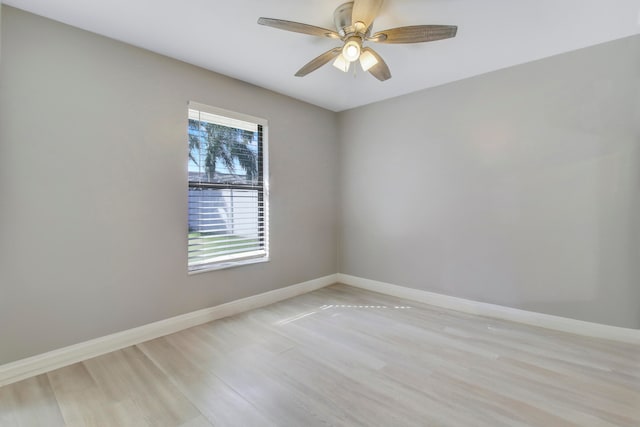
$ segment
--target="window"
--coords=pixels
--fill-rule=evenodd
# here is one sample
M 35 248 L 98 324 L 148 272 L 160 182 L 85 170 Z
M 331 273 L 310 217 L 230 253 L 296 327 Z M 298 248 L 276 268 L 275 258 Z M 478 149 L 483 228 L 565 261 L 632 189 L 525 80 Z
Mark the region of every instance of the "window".
M 265 120 L 190 102 L 188 110 L 188 213 L 188 272 L 205 271 L 268 260 L 268 211 L 266 129 L 267 124 Z

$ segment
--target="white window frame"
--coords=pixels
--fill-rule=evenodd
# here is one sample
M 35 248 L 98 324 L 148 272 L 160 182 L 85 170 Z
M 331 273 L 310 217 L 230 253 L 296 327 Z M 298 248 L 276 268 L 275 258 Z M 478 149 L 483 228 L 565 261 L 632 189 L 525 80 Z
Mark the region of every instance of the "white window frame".
M 264 250 L 243 252 L 238 254 L 214 257 L 210 259 L 197 262 L 192 264 L 187 258 L 188 275 L 252 264 L 266 262 L 270 261 L 269 252 L 270 243 L 269 234 L 269 191 L 268 120 L 261 118 L 192 101 L 189 101 L 187 111 L 191 110 L 195 110 L 220 116 L 230 119 L 230 125 L 236 120 L 253 123 L 262 127 L 262 134 L 260 155 L 262 156 L 262 194 L 264 230 L 263 241 Z M 189 246 L 189 238 L 187 238 L 187 250 Z M 187 221 L 187 233 L 189 233 L 188 220 Z M 191 187 L 188 181 L 188 188 Z

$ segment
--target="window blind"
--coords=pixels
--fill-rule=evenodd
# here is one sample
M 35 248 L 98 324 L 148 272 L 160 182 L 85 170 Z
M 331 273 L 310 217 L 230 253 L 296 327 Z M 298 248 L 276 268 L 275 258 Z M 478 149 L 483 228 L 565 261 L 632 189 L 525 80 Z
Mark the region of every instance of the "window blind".
M 247 120 L 247 116 L 193 103 L 189 104 L 188 115 L 189 158 L 188 163 L 189 182 L 188 213 L 188 266 L 190 272 L 219 268 L 264 260 L 268 258 L 267 195 L 266 191 L 265 132 L 266 122 L 260 119 Z

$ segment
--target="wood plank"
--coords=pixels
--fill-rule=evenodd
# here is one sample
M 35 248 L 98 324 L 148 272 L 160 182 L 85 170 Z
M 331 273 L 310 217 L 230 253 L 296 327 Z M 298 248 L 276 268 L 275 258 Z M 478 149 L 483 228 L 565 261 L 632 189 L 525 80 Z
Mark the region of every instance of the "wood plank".
M 46 375 L 40 375 L 0 388 L 0 426 L 14 427 L 49 426 L 53 427 L 65 425 L 54 394 Z
M 135 419 L 144 419 L 146 424 L 154 426 L 173 426 L 189 422 L 201 415 L 197 409 L 143 353 L 137 347 L 129 347 L 124 349 L 89 360 L 83 363 L 110 404 L 119 404 L 119 406 L 135 408 Z
M 199 410 L 212 425 L 229 426 L 266 426 L 271 425 L 270 421 L 245 399 L 207 369 L 207 365 L 202 366 L 192 362 L 188 357 L 164 338 L 159 338 L 139 345 L 142 351 L 170 378 L 173 383 Z

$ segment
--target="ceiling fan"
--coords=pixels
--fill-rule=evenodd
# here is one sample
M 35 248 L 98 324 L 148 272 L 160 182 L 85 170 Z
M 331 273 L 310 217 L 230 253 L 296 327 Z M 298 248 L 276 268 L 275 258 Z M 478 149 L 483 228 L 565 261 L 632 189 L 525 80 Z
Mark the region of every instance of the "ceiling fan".
M 334 21 L 337 31 L 297 22 L 263 17 L 258 18 L 258 24 L 284 30 L 322 37 L 341 40 L 343 45 L 332 49 L 318 56 L 298 70 L 295 76 L 302 77 L 314 71 L 332 60 L 334 66 L 344 72 L 348 72 L 351 63 L 359 60 L 362 69 L 369 72 L 380 81 L 384 81 L 392 77 L 389 68 L 379 54 L 369 47 L 362 46 L 366 42 L 371 42 L 392 44 L 428 42 L 455 37 L 457 30 L 457 26 L 445 25 L 419 25 L 399 27 L 377 32 L 372 34 L 372 24 L 380 10 L 382 0 L 356 0 L 338 6 L 334 12 Z

